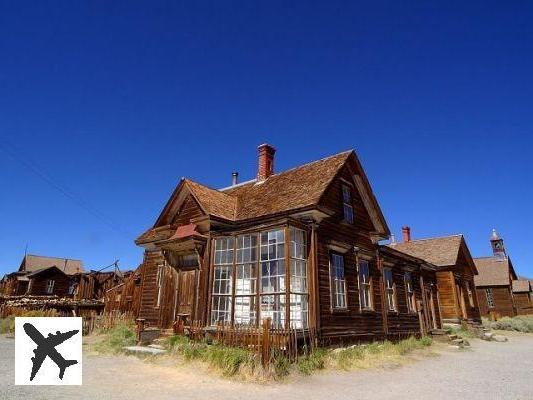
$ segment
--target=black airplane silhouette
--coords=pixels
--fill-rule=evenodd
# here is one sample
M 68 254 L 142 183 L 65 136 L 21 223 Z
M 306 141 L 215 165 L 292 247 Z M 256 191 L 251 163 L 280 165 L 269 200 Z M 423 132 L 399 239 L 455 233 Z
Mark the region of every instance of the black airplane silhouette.
M 48 356 L 60 369 L 59 377 L 62 381 L 66 367 L 79 363 L 75 360 L 65 360 L 59 352 L 54 348 L 73 336 L 80 331 L 78 329 L 63 333 L 57 331 L 55 335 L 51 334 L 50 333 L 46 339 L 31 323 L 25 323 L 23 327 L 28 336 L 37 344 L 37 348 L 34 351 L 35 356 L 31 358 L 33 365 L 30 378 L 31 382 L 39 370 L 44 360 Z

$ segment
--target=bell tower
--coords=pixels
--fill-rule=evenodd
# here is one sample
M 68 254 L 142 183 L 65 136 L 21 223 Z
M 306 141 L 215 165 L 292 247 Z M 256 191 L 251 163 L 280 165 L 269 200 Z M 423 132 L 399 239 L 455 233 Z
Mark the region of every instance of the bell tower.
M 491 245 L 493 252 L 494 257 L 504 258 L 506 257 L 506 253 L 503 240 L 498 234 L 494 228 L 490 239 Z

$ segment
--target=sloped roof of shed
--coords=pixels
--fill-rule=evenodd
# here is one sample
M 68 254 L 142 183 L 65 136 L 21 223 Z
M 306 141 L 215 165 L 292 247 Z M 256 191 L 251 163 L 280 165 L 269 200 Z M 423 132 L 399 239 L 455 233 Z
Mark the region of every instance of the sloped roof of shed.
M 512 282 L 512 286 L 513 292 L 517 293 L 522 292 L 529 292 L 530 290 L 530 281 L 526 279 L 520 279 L 518 280 L 513 280 Z

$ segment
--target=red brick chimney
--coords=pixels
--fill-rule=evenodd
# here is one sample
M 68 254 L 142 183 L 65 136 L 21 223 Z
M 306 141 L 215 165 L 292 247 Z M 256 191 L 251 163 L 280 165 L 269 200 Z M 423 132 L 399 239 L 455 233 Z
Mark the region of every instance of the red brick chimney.
M 405 226 L 401 228 L 403 229 L 402 230 L 403 242 L 410 242 L 411 240 L 411 230 L 409 226 Z
M 276 149 L 272 146 L 268 144 L 263 144 L 258 147 L 258 166 L 257 181 L 263 181 L 265 180 L 274 173 L 274 156 Z

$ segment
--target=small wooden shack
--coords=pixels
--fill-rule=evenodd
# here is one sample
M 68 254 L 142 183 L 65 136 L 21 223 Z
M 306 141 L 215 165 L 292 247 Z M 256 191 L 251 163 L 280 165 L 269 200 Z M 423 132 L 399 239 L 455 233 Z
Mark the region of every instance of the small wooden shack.
M 532 290 L 531 283 L 528 279 L 520 279 L 512 281 L 512 285 L 513 297 L 515 305 L 517 315 L 526 315 L 533 314 Z

